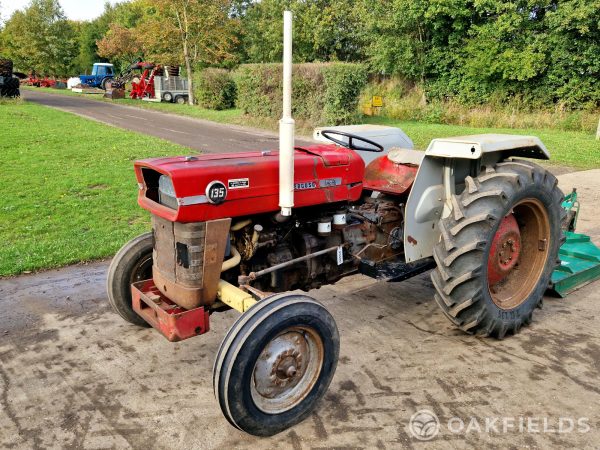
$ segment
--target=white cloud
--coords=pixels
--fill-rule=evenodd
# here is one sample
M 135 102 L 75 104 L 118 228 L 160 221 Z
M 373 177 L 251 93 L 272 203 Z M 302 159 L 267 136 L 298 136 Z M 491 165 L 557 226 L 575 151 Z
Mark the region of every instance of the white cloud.
M 89 20 L 98 17 L 104 11 L 104 0 L 59 0 L 64 12 L 69 19 L 76 20 Z M 6 21 L 14 11 L 25 8 L 30 2 L 30 0 L 0 0 L 0 17 Z M 107 0 L 112 4 L 116 3 L 120 0 Z

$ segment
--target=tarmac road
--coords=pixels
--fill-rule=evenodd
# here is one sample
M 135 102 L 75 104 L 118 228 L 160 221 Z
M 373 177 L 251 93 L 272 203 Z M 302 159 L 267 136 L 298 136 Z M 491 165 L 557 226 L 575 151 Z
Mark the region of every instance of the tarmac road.
M 435 305 L 428 273 L 398 284 L 377 283 L 360 275 L 310 293 L 333 313 L 341 334 L 341 355 L 336 375 L 320 408 L 303 423 L 270 439 L 250 437 L 231 427 L 221 415 L 212 390 L 212 364 L 220 342 L 238 314 L 232 311 L 212 315 L 210 333 L 172 345 L 152 329 L 141 329 L 126 323 L 109 309 L 104 287 L 107 261 L 7 279 L 0 282 L 0 448 L 44 449 L 49 448 L 97 449 L 105 448 L 218 449 L 431 448 L 440 449 L 473 448 L 559 448 L 600 449 L 600 313 L 599 282 L 585 287 L 565 299 L 547 298 L 543 309 L 535 312 L 532 325 L 506 340 L 478 339 L 454 329 Z M 600 169 L 559 176 L 564 191 L 578 185 L 582 206 L 579 230 L 600 238 Z M 410 435 L 409 421 L 414 412 L 426 409 L 435 413 L 441 422 L 440 433 L 429 442 L 421 442 Z
M 252 128 L 220 124 L 208 121 L 121 105 L 73 96 L 46 93 L 42 91 L 22 90 L 22 96 L 28 101 L 55 108 L 72 113 L 110 125 L 154 136 L 207 153 L 216 153 L 261 150 L 278 150 L 278 137 L 276 133 Z M 296 139 L 296 145 L 310 145 L 311 141 Z

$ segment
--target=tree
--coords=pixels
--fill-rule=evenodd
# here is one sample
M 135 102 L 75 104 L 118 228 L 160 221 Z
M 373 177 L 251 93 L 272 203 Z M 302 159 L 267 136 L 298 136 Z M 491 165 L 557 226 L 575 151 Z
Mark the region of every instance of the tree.
M 235 20 L 230 17 L 231 0 L 157 0 L 158 12 L 154 17 L 155 21 L 154 27 L 148 27 L 146 37 L 150 31 L 156 37 L 158 29 L 162 31 L 163 45 L 154 40 L 154 48 L 164 51 L 172 51 L 174 42 L 177 41 L 185 66 L 188 79 L 189 103 L 194 104 L 193 83 L 193 71 L 196 66 L 201 65 L 215 64 L 233 56 L 231 52 L 234 42 Z
M 142 55 L 142 43 L 135 29 L 127 28 L 116 23 L 112 23 L 105 35 L 101 40 L 97 41 L 98 55 L 111 60 L 118 66 L 122 66 L 138 57 Z
M 90 21 L 81 22 L 78 37 L 78 44 L 79 48 L 76 63 L 79 73 L 83 73 L 91 69 L 93 63 L 100 61 L 105 62 L 103 58 L 98 54 L 98 47 L 97 42 L 105 36 L 109 29 L 110 24 L 116 20 L 117 10 L 126 7 L 127 3 L 121 4 L 114 6 L 106 2 L 104 12 L 98 17 Z
M 358 61 L 364 58 L 364 48 L 369 37 L 365 34 L 364 13 L 361 0 L 263 0 L 259 2 L 248 2 L 243 0 L 234 5 L 234 13 L 239 15 L 241 22 L 240 53 L 245 62 L 277 62 L 281 60 L 282 44 L 283 11 L 288 9 L 294 12 L 294 60 L 298 62 L 327 61 Z
M 2 40 L 4 44 L 4 53 L 14 61 L 16 68 L 26 72 L 31 70 L 41 73 L 53 75 L 66 75 L 71 71 L 77 50 L 77 25 L 66 19 L 57 0 L 32 0 L 28 7 L 23 11 L 16 11 L 7 22 L 2 32 Z

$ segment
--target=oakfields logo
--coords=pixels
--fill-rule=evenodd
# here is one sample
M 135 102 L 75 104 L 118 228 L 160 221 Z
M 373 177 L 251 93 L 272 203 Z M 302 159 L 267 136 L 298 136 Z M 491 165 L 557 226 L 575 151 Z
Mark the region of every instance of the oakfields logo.
M 440 423 L 438 417 L 432 412 L 428 410 L 420 410 L 411 416 L 409 423 L 409 429 L 412 435 L 416 438 L 424 441 L 433 439 L 439 432 L 440 428 Z
M 447 422 L 442 423 L 434 412 L 427 410 L 420 410 L 411 416 L 408 426 L 409 432 L 418 440 L 425 441 L 433 439 L 441 432 L 447 432 L 453 434 L 485 433 L 490 434 L 519 433 L 530 433 L 534 434 L 545 433 L 563 434 L 572 433 L 588 433 L 591 429 L 589 418 L 583 417 L 578 418 L 566 417 L 488 417 L 481 418 L 475 417 L 462 418 L 458 417 L 450 417 Z

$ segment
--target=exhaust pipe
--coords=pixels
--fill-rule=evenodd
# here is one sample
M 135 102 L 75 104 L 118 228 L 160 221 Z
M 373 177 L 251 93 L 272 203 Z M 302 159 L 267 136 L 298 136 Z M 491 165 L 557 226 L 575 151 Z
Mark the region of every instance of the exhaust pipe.
M 283 61 L 283 110 L 282 117 L 279 122 L 279 204 L 282 216 L 291 216 L 294 203 L 294 144 L 295 122 L 292 116 L 291 101 L 292 103 L 292 11 L 284 11 L 284 17 L 283 32 L 284 38 Z

